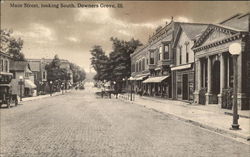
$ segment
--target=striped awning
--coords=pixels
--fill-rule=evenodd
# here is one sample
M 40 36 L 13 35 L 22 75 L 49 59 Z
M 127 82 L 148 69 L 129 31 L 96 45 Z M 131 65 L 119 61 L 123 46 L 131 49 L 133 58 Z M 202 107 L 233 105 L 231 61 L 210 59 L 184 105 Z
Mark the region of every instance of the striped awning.
M 170 76 L 161 76 L 159 77 L 151 77 L 143 81 L 143 83 L 159 83 L 163 81 Z

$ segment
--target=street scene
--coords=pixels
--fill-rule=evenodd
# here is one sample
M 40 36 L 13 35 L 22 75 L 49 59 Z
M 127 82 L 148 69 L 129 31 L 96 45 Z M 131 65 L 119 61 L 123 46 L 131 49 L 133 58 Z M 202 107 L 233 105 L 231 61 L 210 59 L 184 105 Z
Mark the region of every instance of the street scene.
M 24 0 L 20 1 L 10 0 L 2 0 L 0 4 L 1 8 L 0 47 L 0 157 L 42 157 L 46 156 L 57 157 L 121 156 L 142 157 L 167 156 L 180 157 L 184 156 L 193 157 L 240 157 L 250 156 L 250 1 L 177 1 L 90 1 L 70 1 L 64 0 L 46 1 Z
M 92 83 L 86 85 L 86 90 L 83 91 L 75 90 L 65 93 L 65 95 L 60 95 L 49 97 L 42 99 L 23 102 L 21 106 L 12 108 L 11 110 L 5 109 L 1 109 L 1 156 L 144 156 L 225 156 L 239 156 L 246 157 L 250 152 L 249 145 L 245 144 L 204 129 L 179 120 L 169 115 L 150 110 L 142 106 L 122 101 L 113 97 L 111 99 L 97 97 L 95 93 L 98 89 L 94 88 Z

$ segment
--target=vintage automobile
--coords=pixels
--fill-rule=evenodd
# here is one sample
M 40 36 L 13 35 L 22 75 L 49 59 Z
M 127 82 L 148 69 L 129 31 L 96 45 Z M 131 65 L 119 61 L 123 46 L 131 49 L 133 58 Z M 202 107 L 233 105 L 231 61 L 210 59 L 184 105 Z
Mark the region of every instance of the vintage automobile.
M 0 106 L 1 108 L 3 104 L 6 104 L 9 109 L 10 107 L 11 106 L 9 105 L 14 104 L 15 106 L 18 105 L 18 101 L 17 96 L 16 94 L 12 94 L 11 85 L 9 84 L 0 84 Z
M 13 104 L 16 106 L 18 103 L 18 101 L 17 94 L 13 94 L 12 91 L 12 87 L 10 81 L 11 83 L 12 78 L 12 74 L 10 73 L 8 73 L 0 72 L 0 106 L 1 108 L 3 104 L 6 104 L 9 109 L 10 107 L 10 105 Z

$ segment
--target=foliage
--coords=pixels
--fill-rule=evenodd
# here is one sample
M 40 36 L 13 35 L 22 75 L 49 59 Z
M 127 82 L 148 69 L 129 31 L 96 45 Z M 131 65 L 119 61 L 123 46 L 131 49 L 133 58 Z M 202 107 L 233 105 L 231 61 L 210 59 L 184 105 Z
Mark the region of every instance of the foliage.
M 94 78 L 96 80 L 120 81 L 124 78 L 130 76 L 131 70 L 131 64 L 130 55 L 134 52 L 137 47 L 141 45 L 140 41 L 138 40 L 131 39 L 130 41 L 119 40 L 118 38 L 113 38 L 112 36 L 111 41 L 113 46 L 112 50 L 109 55 L 110 56 L 106 56 L 105 53 L 101 47 L 102 46 L 94 46 L 90 51 L 92 56 L 91 60 L 91 64 L 97 73 Z
M 23 53 L 21 51 L 23 47 L 23 40 L 21 38 L 17 38 L 17 39 L 13 37 L 13 32 L 10 30 L 2 30 L 1 28 L 1 43 L 0 50 L 3 52 L 9 53 L 13 58 L 13 60 L 20 61 L 25 61 L 25 57 Z
M 47 65 L 46 65 L 45 69 L 47 70 L 47 77 L 48 81 L 52 81 L 54 82 L 56 80 L 70 80 L 70 74 L 67 69 L 63 68 L 60 67 L 61 63 L 60 59 L 59 59 L 58 55 L 55 55 L 54 60 L 53 58 L 52 62 Z
M 110 59 L 112 63 L 113 67 L 112 72 L 112 80 L 119 81 L 126 77 L 129 77 L 131 74 L 131 62 L 130 55 L 134 52 L 137 47 L 142 45 L 139 40 L 136 40 L 132 39 L 129 41 L 120 40 L 112 37 L 111 40 L 113 44 L 113 49 L 111 53 L 110 54 Z
M 109 68 L 110 62 L 109 64 L 109 59 L 105 54 L 105 53 L 101 47 L 102 46 L 95 45 L 90 51 L 92 56 L 91 59 L 91 64 L 97 73 L 94 77 L 95 80 L 108 80 L 110 79 L 108 74 L 110 69 Z
M 84 69 L 81 68 L 77 65 L 73 63 L 70 63 L 70 69 L 72 70 L 73 74 L 73 81 L 74 83 L 79 82 L 85 80 L 86 76 L 86 74 L 84 70 Z

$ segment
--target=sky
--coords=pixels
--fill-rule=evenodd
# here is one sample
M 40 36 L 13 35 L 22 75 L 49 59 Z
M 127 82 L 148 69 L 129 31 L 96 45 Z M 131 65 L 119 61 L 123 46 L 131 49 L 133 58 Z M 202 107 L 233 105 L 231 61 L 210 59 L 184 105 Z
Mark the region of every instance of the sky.
M 94 45 L 101 45 L 108 55 L 112 48 L 111 37 L 116 37 L 123 40 L 129 40 L 132 38 L 140 40 L 144 45 L 150 37 L 158 26 L 164 26 L 166 22 L 170 22 L 172 15 L 175 21 L 184 22 L 209 23 L 217 23 L 237 13 L 245 13 L 250 12 L 250 2 L 246 1 L 241 2 L 231 1 L 218 1 L 214 2 L 210 1 L 201 2 L 193 1 L 195 2 L 185 1 L 181 2 L 165 1 L 125 1 L 121 2 L 113 1 L 62 1 L 18 1 L 5 0 L 1 2 L 1 29 L 12 29 L 14 37 L 21 37 L 24 41 L 24 46 L 22 51 L 27 58 L 53 58 L 56 53 L 60 58 L 69 60 L 84 68 L 88 73 L 91 66 L 90 61 L 91 56 L 90 51 Z M 72 4 L 77 8 L 41 8 L 41 4 L 66 4 L 70 5 Z M 88 4 L 98 4 L 99 8 L 87 8 L 77 7 L 79 2 L 81 5 Z M 106 5 L 115 5 L 122 4 L 123 8 L 100 8 L 101 4 Z M 38 8 L 30 8 L 24 7 L 24 3 L 33 4 L 38 4 Z M 22 4 L 22 7 L 11 7 L 10 3 Z

